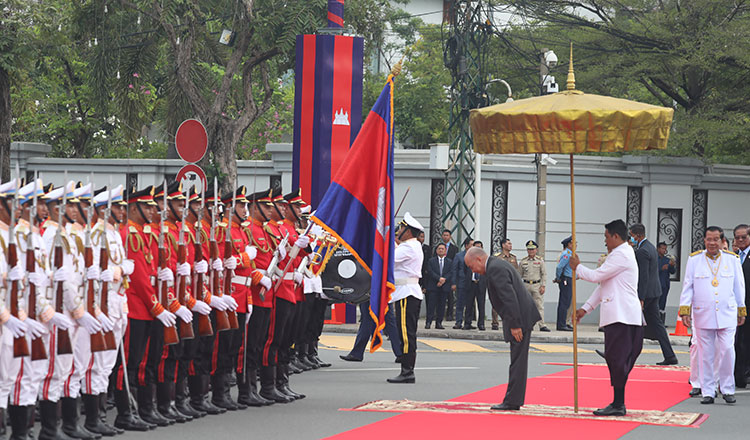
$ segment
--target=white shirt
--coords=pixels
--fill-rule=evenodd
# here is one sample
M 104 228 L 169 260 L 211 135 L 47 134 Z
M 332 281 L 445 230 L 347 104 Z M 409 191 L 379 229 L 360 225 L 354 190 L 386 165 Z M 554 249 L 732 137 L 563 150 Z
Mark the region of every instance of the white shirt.
M 721 259 L 709 260 L 704 251 L 692 255 L 688 260 L 680 300 L 680 306 L 692 306 L 692 311 L 695 328 L 716 329 L 735 327 L 737 325 L 738 307 L 745 307 L 745 286 L 743 273 L 739 258 L 733 254 L 725 251 L 721 251 Z M 714 276 L 718 282 L 718 286 L 713 286 Z
M 395 291 L 391 296 L 390 303 L 403 299 L 409 296 L 413 296 L 418 299 L 423 300 L 423 294 L 418 282 L 421 277 L 421 272 L 424 255 L 421 245 L 416 238 L 412 238 L 403 242 L 396 246 L 394 253 L 394 269 Z
M 601 327 L 617 322 L 630 325 L 643 325 L 644 321 L 641 307 L 637 292 L 638 278 L 638 268 L 634 251 L 627 243 L 623 243 L 610 252 L 603 264 L 598 269 L 590 269 L 580 264 L 576 269 L 577 278 L 596 283 L 600 283 L 591 296 L 582 307 L 588 313 L 601 304 L 600 317 L 600 323 Z

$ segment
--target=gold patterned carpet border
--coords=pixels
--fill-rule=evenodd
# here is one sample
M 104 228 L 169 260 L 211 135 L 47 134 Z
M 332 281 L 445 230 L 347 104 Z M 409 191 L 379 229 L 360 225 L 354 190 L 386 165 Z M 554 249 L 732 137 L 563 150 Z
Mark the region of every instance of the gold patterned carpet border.
M 443 401 L 380 400 L 376 400 L 349 409 L 355 411 L 398 412 L 429 412 L 463 414 L 513 415 L 595 420 L 602 421 L 617 421 L 666 426 L 698 427 L 708 416 L 700 413 L 674 412 L 651 410 L 628 410 L 627 416 L 617 417 L 603 417 L 593 416 L 592 411 L 596 408 L 586 408 L 580 407 L 578 413 L 574 412 L 573 407 L 532 404 L 523 405 L 519 411 L 495 411 L 490 408 L 491 404 L 485 403 Z
M 668 371 L 685 371 L 690 372 L 690 366 L 673 365 L 669 366 L 649 365 L 645 364 L 637 364 L 633 367 L 635 368 Z M 544 362 L 541 364 L 546 365 L 573 366 L 573 363 L 557 362 Z M 605 366 L 606 368 L 606 363 L 583 363 L 579 362 L 578 365 L 581 366 Z

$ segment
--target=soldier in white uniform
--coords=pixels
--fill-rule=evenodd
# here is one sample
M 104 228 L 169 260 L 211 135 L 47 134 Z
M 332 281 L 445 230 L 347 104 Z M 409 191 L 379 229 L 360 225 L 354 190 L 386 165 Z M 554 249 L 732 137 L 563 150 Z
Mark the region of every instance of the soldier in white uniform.
M 421 275 L 424 256 L 421 243 L 416 239 L 420 232 L 424 232 L 422 225 L 407 212 L 396 233 L 397 245 L 394 252 L 394 274 L 395 290 L 391 296 L 390 304 L 395 305 L 395 313 L 397 326 L 401 332 L 401 340 L 403 356 L 401 363 L 401 372 L 397 377 L 386 379 L 391 383 L 415 383 L 414 367 L 416 360 L 416 339 L 417 323 L 423 295 L 419 282 Z
M 694 319 L 694 326 L 698 329 L 696 341 L 699 345 L 700 361 L 700 381 L 703 404 L 713 404 L 716 389 L 715 360 L 718 368 L 719 385 L 725 401 L 730 404 L 736 402 L 734 372 L 735 355 L 734 342 L 736 327 L 744 324 L 746 315 L 744 278 L 739 258 L 736 254 L 721 250 L 721 227 L 711 226 L 706 229 L 704 241 L 706 249 L 692 254 L 688 260 L 680 302 L 679 314 L 684 324 L 689 327 Z

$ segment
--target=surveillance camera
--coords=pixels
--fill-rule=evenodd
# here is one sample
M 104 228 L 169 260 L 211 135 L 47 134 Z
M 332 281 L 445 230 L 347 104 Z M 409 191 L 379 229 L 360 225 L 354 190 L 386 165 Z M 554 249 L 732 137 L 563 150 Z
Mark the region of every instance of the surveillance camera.
M 555 67 L 557 65 L 558 59 L 556 55 L 552 50 L 549 50 L 544 53 L 543 57 L 545 65 L 551 68 Z
M 555 165 L 559 162 L 557 160 L 553 159 L 550 155 L 546 154 L 542 154 L 540 160 L 543 165 L 548 165 L 546 166 Z

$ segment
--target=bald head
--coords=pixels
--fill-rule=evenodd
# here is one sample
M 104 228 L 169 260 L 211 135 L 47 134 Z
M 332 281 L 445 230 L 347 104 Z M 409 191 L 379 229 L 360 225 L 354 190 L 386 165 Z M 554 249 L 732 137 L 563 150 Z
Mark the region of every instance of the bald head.
M 467 250 L 464 258 L 466 266 L 470 268 L 471 271 L 480 274 L 485 274 L 486 268 L 486 263 L 488 256 L 486 252 L 482 248 L 476 247 L 472 247 Z

